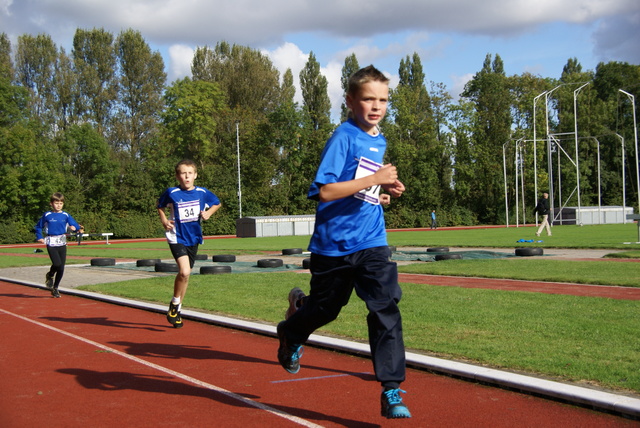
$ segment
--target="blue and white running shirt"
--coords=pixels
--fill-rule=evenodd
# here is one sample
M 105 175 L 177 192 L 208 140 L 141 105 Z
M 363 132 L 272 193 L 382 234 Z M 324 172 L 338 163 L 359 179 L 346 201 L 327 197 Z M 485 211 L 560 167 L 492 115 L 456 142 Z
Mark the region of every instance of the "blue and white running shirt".
M 166 232 L 167 241 L 171 244 L 179 243 L 188 246 L 193 246 L 203 243 L 202 229 L 200 221 L 200 213 L 213 206 L 221 204 L 218 197 L 206 188 L 196 186 L 191 190 L 184 190 L 179 187 L 172 187 L 166 190 L 161 196 L 158 201 L 157 208 L 164 208 L 170 206 L 171 212 L 169 219 L 174 221 L 174 230 Z
M 48 246 L 61 246 L 66 245 L 66 233 L 69 225 L 74 226 L 77 230 L 81 229 L 78 223 L 71 215 L 64 211 L 59 212 L 47 211 L 39 220 L 35 226 L 36 240 L 45 239 L 45 244 Z
M 315 228 L 308 248 L 311 252 L 327 256 L 344 256 L 364 249 L 387 245 L 384 216 L 382 207 L 368 196 L 352 196 L 328 202 L 319 202 L 316 212 Z M 339 126 L 327 142 L 322 154 L 318 171 L 308 193 L 308 198 L 317 200 L 321 185 L 352 180 L 356 177 L 356 173 L 363 157 L 369 165 L 382 164 L 386 148 L 386 139 L 380 134 L 374 137 L 361 130 L 353 120 L 350 119 Z

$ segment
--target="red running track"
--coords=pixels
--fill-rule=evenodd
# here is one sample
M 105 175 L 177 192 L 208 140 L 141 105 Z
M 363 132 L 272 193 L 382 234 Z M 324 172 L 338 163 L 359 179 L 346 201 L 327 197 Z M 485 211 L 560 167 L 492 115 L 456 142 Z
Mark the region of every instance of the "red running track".
M 399 281 L 405 283 L 412 283 L 459 287 L 532 292 L 553 294 L 608 298 L 622 300 L 640 300 L 640 288 L 615 286 L 607 286 L 552 282 L 542 282 L 519 280 L 453 276 L 414 274 L 399 274 Z
M 416 427 L 623 427 L 640 426 L 640 422 L 527 395 L 410 369 L 407 381 L 401 386 L 409 392 L 404 397 L 413 414 L 413 419 L 393 421 L 382 418 L 379 413 L 379 386 L 373 377 L 370 360 L 308 347 L 302 360 L 302 370 L 296 375 L 290 375 L 281 368 L 275 358 L 277 343 L 275 338 L 189 321 L 179 331 L 171 328 L 162 314 L 67 295 L 55 300 L 45 290 L 0 281 L 0 327 L 2 331 L 0 350 L 1 379 L 0 424 L 3 428 L 24 427 L 156 427 L 161 425 L 199 427 L 282 427 L 291 426 L 366 427 L 393 426 Z

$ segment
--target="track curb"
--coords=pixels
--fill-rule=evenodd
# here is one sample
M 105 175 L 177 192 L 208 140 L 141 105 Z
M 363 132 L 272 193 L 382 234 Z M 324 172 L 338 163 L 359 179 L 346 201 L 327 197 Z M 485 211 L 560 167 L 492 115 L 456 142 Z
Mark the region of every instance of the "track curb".
M 428 356 L 406 351 L 406 360 L 409 367 L 415 368 L 515 390 L 598 410 L 622 415 L 635 419 L 640 419 L 640 399 L 539 378 Z M 277 337 L 275 326 L 184 309 L 181 313 L 184 318 L 243 331 Z M 60 287 L 61 293 L 164 314 L 167 310 L 166 305 L 162 305 L 128 299 L 70 288 Z M 351 354 L 370 356 L 369 344 L 350 341 L 313 334 L 308 340 L 307 344 Z M 0 281 L 8 282 L 46 290 L 44 286 L 32 282 L 0 277 Z

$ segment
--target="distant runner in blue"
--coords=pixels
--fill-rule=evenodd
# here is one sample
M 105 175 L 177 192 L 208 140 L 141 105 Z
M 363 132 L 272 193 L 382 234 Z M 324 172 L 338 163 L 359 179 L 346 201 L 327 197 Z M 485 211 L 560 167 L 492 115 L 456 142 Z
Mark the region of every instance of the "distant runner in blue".
M 67 228 L 72 231 L 81 230 L 82 226 L 69 214 L 63 210 L 65 199 L 63 193 L 55 192 L 50 198 L 51 210 L 44 213 L 35 226 L 36 241 L 46 245 L 47 249 L 52 265 L 45 276 L 45 285 L 50 290 L 53 297 L 59 298 L 60 294 L 58 288 L 63 276 L 66 262 L 67 246 Z
M 207 220 L 220 208 L 221 204 L 217 196 L 206 188 L 195 186 L 194 182 L 197 177 L 197 169 L 195 163 L 190 160 L 183 160 L 176 165 L 175 174 L 180 186 L 168 188 L 160 197 L 157 204 L 157 210 L 171 250 L 179 269 L 174 282 L 174 294 L 167 313 L 167 320 L 176 328 L 182 328 L 183 322 L 180 313 L 185 294 L 188 286 L 189 277 L 195 261 L 199 245 L 203 243 L 201 220 Z M 168 218 L 165 211 L 168 207 L 170 214 Z

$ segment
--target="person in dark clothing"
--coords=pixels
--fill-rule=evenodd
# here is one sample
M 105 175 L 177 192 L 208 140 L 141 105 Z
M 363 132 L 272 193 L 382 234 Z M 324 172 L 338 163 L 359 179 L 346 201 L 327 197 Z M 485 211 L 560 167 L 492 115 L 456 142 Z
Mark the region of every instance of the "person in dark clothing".
M 550 212 L 550 208 L 548 198 L 548 193 L 544 192 L 542 198 L 540 198 L 533 212 L 542 216 L 542 221 L 535 235 L 539 237 L 544 227 L 546 227 L 547 235 L 552 236 L 550 225 L 548 221 L 548 217 Z

